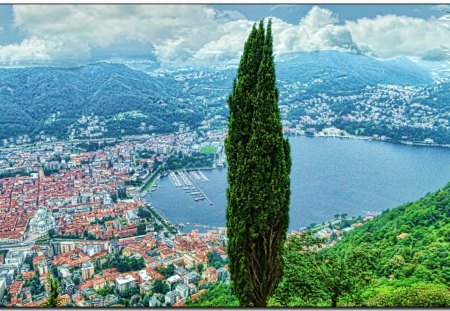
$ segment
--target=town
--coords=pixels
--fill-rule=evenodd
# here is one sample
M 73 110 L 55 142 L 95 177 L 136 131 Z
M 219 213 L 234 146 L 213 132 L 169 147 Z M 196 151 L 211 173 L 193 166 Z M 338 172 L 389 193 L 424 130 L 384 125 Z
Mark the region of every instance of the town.
M 211 284 L 217 282 L 228 282 L 225 229 L 221 228 L 202 233 L 195 230 L 188 233 L 181 233 L 149 202 L 143 201 L 143 194 L 152 190 L 155 182 L 166 166 L 170 166 L 167 160 L 173 155 L 189 155 L 197 153 L 211 155 L 205 163 L 210 166 L 223 166 L 222 143 L 226 133 L 222 131 L 206 131 L 202 137 L 181 126 L 177 134 L 159 135 L 114 143 L 106 141 L 101 145 L 96 142 L 52 142 L 37 144 L 30 148 L 23 145 L 0 155 L 0 210 L 1 216 L 0 247 L 2 254 L 0 268 L 0 295 L 5 306 L 42 306 L 46 302 L 47 276 L 59 278 L 61 289 L 60 304 L 70 306 L 139 306 L 182 305 L 187 298 L 194 299 Z
M 120 140 L 97 139 L 42 142 L 34 145 L 19 145 L 3 149 L 0 155 L 0 241 L 0 295 L 3 305 L 33 307 L 45 305 L 47 297 L 49 275 L 60 280 L 61 295 L 58 302 L 63 306 L 103 307 L 114 306 L 182 306 L 189 300 L 194 300 L 217 282 L 229 283 L 226 249 L 227 241 L 225 228 L 215 228 L 204 233 L 195 230 L 183 232 L 149 201 L 144 199 L 146 193 L 155 191 L 159 176 L 168 174 L 175 185 L 191 193 L 195 200 L 207 198 L 195 181 L 204 181 L 208 179 L 199 169 L 189 172 L 177 169 L 188 167 L 195 155 L 205 155 L 205 159 L 195 163 L 196 167 L 224 167 L 225 163 L 223 145 L 226 129 L 193 131 L 181 124 L 177 133 L 131 137 Z M 335 219 L 321 225 L 313 224 L 289 234 L 298 234 L 311 229 L 317 237 L 324 239 L 323 247 L 332 246 L 346 232 L 361 225 L 375 216 L 369 215 L 364 218 L 335 215 Z

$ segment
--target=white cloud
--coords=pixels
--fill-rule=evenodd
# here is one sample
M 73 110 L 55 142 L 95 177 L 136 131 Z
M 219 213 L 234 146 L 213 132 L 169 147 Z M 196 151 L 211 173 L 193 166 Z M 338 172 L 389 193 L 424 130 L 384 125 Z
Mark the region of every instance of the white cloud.
M 349 30 L 344 26 L 338 24 L 338 18 L 330 10 L 313 7 L 307 15 L 300 21 L 298 25 L 287 23 L 277 17 L 272 17 L 272 26 L 274 37 L 274 50 L 276 54 L 280 54 L 292 52 L 306 52 L 320 50 L 335 50 L 351 52 L 357 51 L 357 47 L 353 41 Z M 244 42 L 251 28 L 253 22 L 246 20 L 239 20 L 226 23 L 218 27 L 218 33 L 222 35 L 217 39 L 209 42 L 202 47 L 198 52 L 194 54 L 194 58 L 201 60 L 224 61 L 238 58 L 243 48 Z
M 424 57 L 431 52 L 435 55 L 439 50 L 441 55 L 450 47 L 450 33 L 446 19 L 437 19 L 433 17 L 427 20 L 419 18 L 393 15 L 385 15 L 383 16 L 378 16 L 372 19 L 364 18 L 353 21 L 346 22 L 346 26 L 350 31 L 355 42 L 363 49 L 375 56 L 383 58 L 388 58 L 400 56 L 413 57 Z
M 274 44 L 276 53 L 295 52 L 300 51 L 335 50 L 353 52 L 357 51 L 358 49 L 352 38 L 350 31 L 344 26 L 338 24 L 338 17 L 329 10 L 314 6 L 305 17 L 301 19 L 298 25 L 292 25 L 284 22 L 278 19 L 273 19 Z
M 0 46 L 0 65 L 16 65 L 21 63 L 42 62 L 56 63 L 68 60 L 84 62 L 90 58 L 92 51 L 112 49 L 122 42 L 135 42 L 148 47 L 149 53 L 154 53 L 160 62 L 167 64 L 192 62 L 199 63 L 236 61 L 240 55 L 246 38 L 254 22 L 247 19 L 238 11 L 218 11 L 204 5 L 15 5 L 13 9 L 14 13 L 14 23 L 27 37 L 20 43 Z M 445 59 L 450 43 L 450 23 L 445 17 L 425 19 L 403 16 L 389 15 L 366 18 L 340 23 L 337 15 L 329 10 L 315 6 L 296 24 L 291 24 L 273 16 L 274 49 L 276 54 L 292 52 L 324 50 L 335 50 L 353 52 L 362 52 L 383 58 L 400 56 L 419 57 L 430 60 Z
M 195 63 L 210 62 L 224 62 L 236 60 L 239 58 L 242 52 L 245 40 L 249 33 L 253 24 L 253 22 L 243 19 L 239 20 L 221 24 L 217 29 L 217 33 L 222 34 L 215 40 L 211 40 L 194 53 L 193 58 Z
M 34 38 L 40 42 L 46 42 L 46 46 L 50 49 L 61 44 L 70 47 L 82 46 L 92 48 L 105 48 L 119 41 L 128 40 L 152 44 L 156 55 L 161 62 L 183 61 L 190 58 L 197 51 L 206 44 L 216 38 L 217 32 L 221 24 L 243 17 L 240 13 L 233 11 L 218 12 L 206 6 L 198 5 L 145 5 L 139 6 L 129 5 L 14 5 L 14 25 L 19 28 L 31 38 Z M 59 54 L 60 50 L 47 51 L 47 60 L 57 60 L 68 56 Z M 17 49 L 17 46 L 27 45 L 25 41 L 18 45 L 2 46 L 3 50 Z M 73 57 L 78 57 L 78 50 L 76 47 L 73 51 Z M 33 56 L 27 53 L 22 53 L 23 61 L 28 56 Z M 7 61 L 8 59 L 5 55 L 2 59 Z
M 11 44 L 3 46 L 0 46 L 0 64 L 6 64 L 16 66 L 30 64 L 47 63 L 59 57 L 63 57 L 69 61 L 73 61 L 73 51 L 77 52 L 76 60 L 77 59 L 87 58 L 89 54 L 89 47 L 85 45 L 71 45 L 67 42 L 42 40 L 35 37 L 30 37 L 17 44 Z

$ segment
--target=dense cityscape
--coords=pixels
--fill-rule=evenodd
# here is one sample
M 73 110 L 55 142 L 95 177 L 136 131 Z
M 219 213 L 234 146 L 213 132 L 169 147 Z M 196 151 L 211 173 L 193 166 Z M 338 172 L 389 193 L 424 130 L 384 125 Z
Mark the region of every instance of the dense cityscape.
M 138 137 L 117 141 L 92 140 L 88 143 L 65 141 L 44 142 L 29 146 L 17 146 L 0 158 L 1 178 L 0 184 L 1 238 L 2 259 L 0 285 L 4 306 L 40 306 L 46 302 L 46 284 L 49 274 L 60 279 L 62 288 L 61 304 L 71 306 L 134 306 L 183 305 L 187 299 L 195 299 L 216 282 L 228 282 L 225 228 L 217 228 L 200 234 L 197 229 L 183 234 L 179 224 L 172 224 L 144 195 L 157 190 L 157 181 L 160 175 L 185 167 L 199 154 L 204 156 L 197 168 L 224 167 L 223 142 L 227 130 L 209 130 L 193 131 L 181 124 L 176 134 Z M 350 217 L 335 214 L 335 219 L 327 225 L 314 225 L 317 236 L 326 238 L 329 245 L 333 245 L 343 233 L 374 217 Z M 179 171 L 175 176 L 178 186 L 192 186 Z M 201 170 L 191 170 L 189 180 L 201 180 Z M 183 154 L 187 158 L 180 168 L 171 158 L 178 158 Z M 95 126 L 95 117 L 86 117 L 91 123 Z M 296 229 L 292 234 L 300 234 Z

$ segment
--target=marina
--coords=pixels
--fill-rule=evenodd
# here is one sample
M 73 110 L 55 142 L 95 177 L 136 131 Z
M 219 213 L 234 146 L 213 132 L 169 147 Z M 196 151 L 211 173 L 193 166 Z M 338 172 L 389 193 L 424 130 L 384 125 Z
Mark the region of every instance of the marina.
M 197 196 L 193 199 L 196 201 L 201 200 L 201 198 L 206 199 L 206 200 L 210 205 L 214 204 L 212 202 L 206 195 L 194 180 L 189 175 L 186 171 L 185 169 L 184 172 L 189 178 L 192 182 L 197 188 L 198 191 L 196 191 L 193 193 L 190 194 Z
M 203 191 L 197 183 L 198 182 L 207 182 L 210 180 L 199 170 L 192 170 L 189 172 L 185 170 L 180 170 L 178 171 L 170 171 L 169 175 L 173 185 L 177 187 L 182 187 L 182 190 L 189 194 L 195 202 L 206 200 L 210 205 L 214 204 L 212 202 Z
M 170 174 L 169 175 L 172 181 L 176 187 L 181 187 L 181 184 L 175 172 L 170 172 Z

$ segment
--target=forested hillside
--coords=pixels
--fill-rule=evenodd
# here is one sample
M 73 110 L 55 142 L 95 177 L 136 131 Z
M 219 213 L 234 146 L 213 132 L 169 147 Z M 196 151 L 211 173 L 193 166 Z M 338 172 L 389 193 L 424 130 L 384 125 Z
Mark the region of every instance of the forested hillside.
M 270 306 L 351 306 L 406 307 L 411 306 L 434 307 L 450 306 L 450 184 L 444 188 L 421 199 L 384 212 L 379 216 L 344 236 L 335 246 L 318 251 L 318 246 L 323 242 L 309 233 L 300 236 L 291 236 L 286 244 L 284 276 L 276 292 L 269 301 Z M 231 298 L 228 285 L 223 285 L 214 291 L 225 297 L 215 297 L 216 301 L 229 302 L 231 307 L 237 302 Z M 207 299 L 199 299 L 194 305 L 208 305 Z
M 108 131 L 104 136 L 116 136 L 121 134 L 121 128 L 124 134 L 135 134 L 140 124 L 145 121 L 146 126 L 153 126 L 156 131 L 170 131 L 178 127 L 171 127 L 173 122 L 184 122 L 191 125 L 197 125 L 203 118 L 202 111 L 197 107 L 192 107 L 186 96 L 182 96 L 178 84 L 173 78 L 165 77 L 152 77 L 140 71 L 133 70 L 124 65 L 105 63 L 100 63 L 76 68 L 22 68 L 0 69 L 0 108 L 2 112 L 0 119 L 0 138 L 5 138 L 23 134 L 34 135 L 42 131 L 60 138 L 66 138 L 68 134 L 68 127 L 76 122 L 81 116 L 93 114 L 100 117 Z M 135 111 L 135 117 L 124 117 L 120 114 L 128 114 Z

